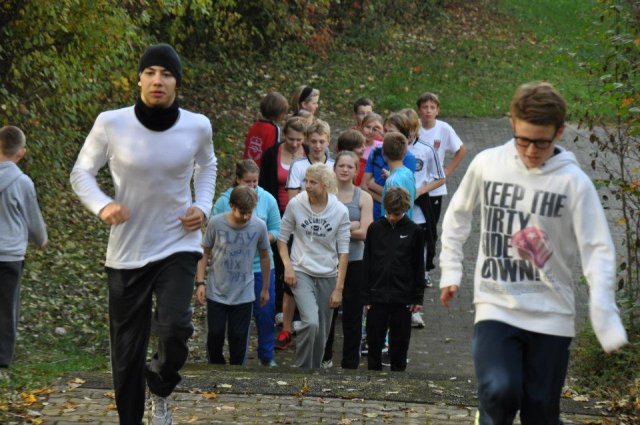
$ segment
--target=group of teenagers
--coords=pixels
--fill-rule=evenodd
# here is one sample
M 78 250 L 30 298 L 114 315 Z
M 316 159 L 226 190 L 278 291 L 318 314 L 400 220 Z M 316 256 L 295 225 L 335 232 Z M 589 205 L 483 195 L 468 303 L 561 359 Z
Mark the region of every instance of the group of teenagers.
M 149 392 L 148 424 L 173 425 L 170 396 L 181 379 L 191 335 L 194 288 L 197 301 L 207 305 L 207 353 L 210 363 L 224 363 L 223 346 L 227 331 L 231 364 L 242 364 L 246 359 L 248 331 L 252 313 L 257 317 L 259 360 L 266 366 L 273 366 L 273 344 L 288 345 L 296 306 L 302 323 L 297 329 L 295 366 L 316 369 L 331 356 L 336 310 L 342 305 L 344 333 L 342 368 L 358 368 L 363 311 L 367 311 L 368 369 L 381 370 L 381 353 L 388 337 L 391 371 L 405 371 L 413 314 L 420 311 L 433 262 L 437 223 L 446 179 L 459 163 L 465 150 L 448 125 L 436 119 L 439 109 L 438 98 L 429 93 L 418 99 L 417 112 L 405 109 L 382 120 L 366 100 L 356 102 L 357 125 L 338 136 L 335 159 L 329 154 L 330 126 L 315 117 L 320 92 L 306 85 L 296 92 L 293 115 L 279 129 L 288 109 L 270 116 L 269 101 L 283 104 L 281 96 L 271 92 L 261 103 L 262 118 L 250 128 L 243 160 L 237 163 L 235 183 L 213 203 L 217 170 L 209 118 L 179 107 L 183 71 L 180 57 L 169 44 L 154 44 L 144 50 L 137 67 L 140 93 L 135 105 L 101 113 L 86 138 L 70 176 L 72 188 L 86 208 L 111 227 L 104 266 L 107 275 L 111 363 L 116 405 L 121 425 L 139 425 L 143 422 Z M 628 342 L 615 300 L 616 252 L 596 189 L 573 155 L 558 143 L 565 129 L 566 103 L 558 91 L 545 81 L 520 85 L 510 104 L 513 139 L 481 152 L 472 160 L 445 213 L 440 238 L 440 302 L 447 308 L 463 280 L 463 245 L 472 231 L 474 211 L 480 210 L 480 241 L 473 275 L 475 318 L 472 352 L 478 385 L 478 425 L 512 424 L 518 412 L 522 425 L 561 424 L 559 402 L 576 325 L 572 273 L 578 254 L 590 292 L 589 314 L 596 335 L 606 353 L 617 351 Z M 19 308 L 19 287 L 28 239 L 40 247 L 47 244 L 46 228 L 37 204 L 33 182 L 16 165 L 26 153 L 26 138 L 19 128 L 8 126 L 0 128 L 0 370 L 5 376 L 14 354 Z M 275 283 L 282 280 L 283 332 L 275 338 Z M 107 164 L 115 188 L 111 195 L 101 188 L 96 175 Z M 443 171 L 439 151 L 452 145 L 453 158 Z M 146 356 L 151 333 L 158 341 L 150 360 Z
M 361 97 L 354 104 L 355 125 L 339 135 L 332 150 L 330 125 L 316 116 L 320 91 L 310 86 L 299 86 L 290 103 L 278 92 L 270 92 L 260 101 L 260 117 L 247 132 L 243 160 L 236 165 L 235 187 L 250 186 L 258 196 L 255 217 L 265 223 L 272 250 L 254 254 L 253 275 L 246 274 L 245 297 L 241 303 L 233 294 L 225 300 L 223 293 L 230 283 L 216 273 L 229 263 L 222 253 L 237 252 L 238 247 L 223 240 L 205 239 L 204 269 L 208 248 L 218 252 L 207 279 L 198 281 L 201 303 L 207 298 L 209 362 L 223 363 L 222 350 L 226 326 L 228 330 L 230 364 L 241 364 L 245 362 L 252 306 L 256 320 L 258 339 L 258 358 L 263 365 L 275 366 L 274 348 L 284 350 L 292 345 L 295 332 L 296 366 L 306 368 L 332 367 L 333 343 L 338 313 L 342 308 L 343 345 L 341 368 L 357 369 L 364 347 L 370 370 L 382 370 L 382 352 L 389 357 L 385 360 L 393 371 L 405 371 L 412 325 L 424 328 L 421 312 L 424 288 L 431 285 L 429 273 L 434 267 L 436 228 L 444 188 L 445 172 L 440 164 L 447 152 L 454 152 L 452 171 L 464 156 L 463 144 L 451 126 L 438 120 L 439 100 L 434 93 L 424 93 L 417 101 L 418 112 L 408 108 L 384 118 L 373 111 L 373 101 Z M 216 202 L 212 213 L 228 213 L 234 188 L 229 188 Z M 215 303 L 226 304 L 229 321 L 220 321 L 220 315 L 211 311 L 221 306 Z M 271 270 L 261 268 L 260 255 L 272 255 Z M 275 338 L 274 311 L 279 313 L 282 330 Z M 297 327 L 293 326 L 296 307 L 300 317 Z M 238 311 L 244 309 L 241 320 Z

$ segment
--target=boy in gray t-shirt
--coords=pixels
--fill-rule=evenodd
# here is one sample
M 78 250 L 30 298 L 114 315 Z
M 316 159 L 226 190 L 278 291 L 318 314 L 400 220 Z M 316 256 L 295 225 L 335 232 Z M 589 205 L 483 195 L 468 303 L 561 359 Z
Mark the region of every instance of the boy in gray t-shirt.
M 269 251 L 270 247 L 266 223 L 252 214 L 258 199 L 254 190 L 245 186 L 238 186 L 232 191 L 229 201 L 231 212 L 215 215 L 209 221 L 203 242 L 204 255 L 198 264 L 196 279 L 196 296 L 199 303 L 204 305 L 206 293 L 208 330 L 207 337 L 207 350 L 209 364 L 226 364 L 223 352 L 225 332 L 228 323 L 228 340 L 231 365 L 239 365 L 244 363 L 253 304 L 255 300 L 254 285 L 253 260 L 256 250 L 259 250 L 263 284 L 260 296 L 260 306 L 265 305 L 269 301 L 270 269 Z M 210 265 L 205 288 L 204 276 L 208 261 Z

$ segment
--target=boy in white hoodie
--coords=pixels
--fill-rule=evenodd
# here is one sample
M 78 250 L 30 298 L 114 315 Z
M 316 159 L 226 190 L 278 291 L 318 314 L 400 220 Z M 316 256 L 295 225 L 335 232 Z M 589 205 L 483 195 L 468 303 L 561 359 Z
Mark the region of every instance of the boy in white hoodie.
M 626 343 L 627 339 L 615 301 L 615 253 L 606 218 L 593 183 L 580 168 L 574 155 L 556 144 L 563 132 L 567 105 L 560 94 L 549 83 L 530 83 L 517 89 L 510 108 L 514 138 L 503 145 L 483 151 L 474 158 L 450 204 L 443 221 L 441 268 L 441 302 L 446 307 L 455 294 L 462 278 L 463 244 L 470 233 L 472 213 L 478 205 L 481 210 L 481 235 L 474 278 L 475 327 L 473 341 L 473 353 L 478 385 L 479 408 L 476 423 L 497 425 L 512 424 L 519 409 L 522 424 L 560 424 L 559 400 L 568 365 L 570 343 L 575 334 L 575 312 L 572 275 L 576 254 L 580 253 L 583 273 L 590 287 L 590 317 L 597 337 L 606 352 L 614 351 Z

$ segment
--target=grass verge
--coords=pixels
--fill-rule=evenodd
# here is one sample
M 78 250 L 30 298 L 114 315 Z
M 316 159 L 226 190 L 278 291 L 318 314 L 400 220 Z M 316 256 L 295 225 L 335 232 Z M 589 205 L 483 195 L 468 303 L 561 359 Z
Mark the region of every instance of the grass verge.
M 638 373 L 640 369 L 640 330 L 636 327 L 626 326 L 630 343 L 620 351 L 610 354 L 604 353 L 593 332 L 592 328 L 588 327 L 580 334 L 572 353 L 571 374 L 576 380 L 579 392 L 592 394 L 596 397 L 610 401 L 608 409 L 623 423 L 638 423 L 640 416 L 640 377 Z

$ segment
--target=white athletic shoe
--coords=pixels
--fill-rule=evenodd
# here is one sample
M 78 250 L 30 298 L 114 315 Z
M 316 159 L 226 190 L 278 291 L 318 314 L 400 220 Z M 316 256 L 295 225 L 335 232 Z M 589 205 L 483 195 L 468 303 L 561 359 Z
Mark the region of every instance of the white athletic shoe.
M 388 350 L 384 351 L 383 349 L 381 357 L 381 362 L 382 366 L 389 367 L 391 366 L 390 357 Z
M 282 325 L 283 321 L 283 314 L 282 312 L 275 314 L 275 322 L 276 326 L 278 326 Z
M 328 360 L 326 361 L 322 361 L 321 366 L 321 368 L 325 369 L 329 369 L 333 367 L 333 363 L 332 360 Z
M 428 271 L 425 271 L 424 279 L 425 287 L 429 288 L 433 286 L 433 283 L 431 279 Z
M 411 318 L 411 326 L 414 328 L 418 328 L 420 329 L 425 327 L 425 324 L 419 312 L 413 312 Z
M 150 425 L 173 425 L 172 417 L 172 413 L 168 401 L 168 397 L 161 397 L 151 393 L 151 401 L 152 411 Z

